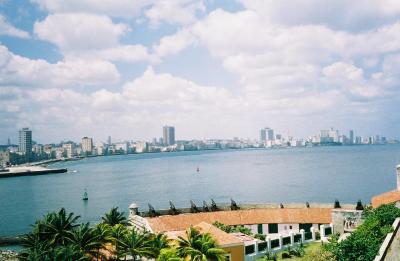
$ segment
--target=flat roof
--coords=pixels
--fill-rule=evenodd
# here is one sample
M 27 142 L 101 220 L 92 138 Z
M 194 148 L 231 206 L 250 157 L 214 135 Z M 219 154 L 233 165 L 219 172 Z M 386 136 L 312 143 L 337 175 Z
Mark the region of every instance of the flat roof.
M 146 219 L 154 232 L 180 231 L 185 230 L 191 226 L 205 222 L 211 224 L 217 221 L 227 225 L 239 225 L 262 224 L 269 224 L 271 223 L 286 224 L 311 223 L 316 224 L 327 224 L 332 222 L 331 212 L 332 208 L 265 208 L 263 209 L 250 209 L 230 211 L 203 212 L 199 213 L 190 213 L 175 215 L 166 215 L 152 218 L 148 217 Z

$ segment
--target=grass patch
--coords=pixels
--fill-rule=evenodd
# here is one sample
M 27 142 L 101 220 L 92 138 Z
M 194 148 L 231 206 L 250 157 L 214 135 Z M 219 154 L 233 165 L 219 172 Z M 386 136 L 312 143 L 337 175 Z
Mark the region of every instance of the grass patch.
M 284 250 L 277 252 L 277 259 L 275 260 L 279 260 L 302 261 L 315 260 L 315 257 L 319 255 L 322 250 L 320 242 L 314 242 L 304 245 L 305 254 L 301 257 L 297 257 L 293 256 L 290 258 L 283 258 L 282 260 L 282 253 L 287 252 Z M 264 257 L 257 260 L 258 261 L 266 261 L 268 260 Z

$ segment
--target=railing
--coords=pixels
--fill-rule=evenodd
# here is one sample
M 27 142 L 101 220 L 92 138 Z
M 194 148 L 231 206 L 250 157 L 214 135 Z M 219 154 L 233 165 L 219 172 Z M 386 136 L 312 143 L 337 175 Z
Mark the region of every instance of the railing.
M 269 248 L 273 249 L 281 246 L 280 245 L 279 239 L 273 239 L 275 240 L 271 240 L 271 247 Z
M 282 239 L 282 243 L 284 246 L 290 244 L 291 244 L 291 237 L 289 236 L 287 237 L 283 237 Z
M 278 251 L 287 248 L 287 247 L 312 242 L 316 240 L 316 230 L 313 226 L 310 232 L 306 232 L 301 228 L 300 233 L 296 233 L 290 232 L 288 236 L 283 236 L 278 233 L 278 238 L 271 239 L 268 235 L 266 238 L 266 241 L 261 241 L 255 240 L 253 244 L 245 246 L 245 255 L 246 253 L 245 261 L 252 261 L 257 259 L 261 257 L 268 251 Z M 327 225 L 321 225 L 319 231 L 321 236 L 321 240 L 327 240 L 327 237 L 334 233 L 333 224 Z
M 295 234 L 294 237 L 294 242 L 297 243 L 301 242 L 301 238 L 302 240 L 301 236 L 303 235 L 299 234 Z

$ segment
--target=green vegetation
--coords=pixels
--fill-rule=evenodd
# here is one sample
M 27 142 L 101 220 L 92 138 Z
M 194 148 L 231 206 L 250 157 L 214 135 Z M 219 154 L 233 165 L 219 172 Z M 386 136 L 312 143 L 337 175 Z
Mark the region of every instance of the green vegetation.
M 392 204 L 388 205 L 383 205 L 375 209 L 370 207 L 365 209 L 363 213 L 364 219 L 364 223 L 357 228 L 349 237 L 342 241 L 338 242 L 339 235 L 332 236 L 329 244 L 324 245 L 324 249 L 334 255 L 338 261 L 363 260 L 367 261 L 369 260 L 373 260 L 377 254 L 381 245 L 387 234 L 392 231 L 391 225 L 397 217 L 400 217 L 400 210 Z
M 265 256 L 258 261 L 275 260 L 279 260 L 302 261 L 333 261 L 335 260 L 332 254 L 322 249 L 321 243 L 314 242 L 303 246 L 299 246 L 274 253 L 272 252 L 267 252 Z
M 217 221 L 216 220 L 213 224 L 213 225 L 227 233 L 232 233 L 239 232 L 248 235 L 252 236 L 253 235 L 250 229 L 243 226 L 236 226 L 226 225 Z
M 107 213 L 102 217 L 103 223 L 113 226 L 119 224 L 127 224 L 126 216 L 125 218 L 123 211 L 122 213 L 118 211 L 118 207 L 114 207 L 109 211 L 111 212 Z
M 186 231 L 186 238 L 180 237 L 178 238 L 179 245 L 177 249 L 179 257 L 189 258 L 193 261 L 216 260 L 221 261 L 225 260 L 225 251 L 217 247 L 215 240 L 208 233 L 204 234 L 200 234 L 197 230 L 191 227 Z
M 87 223 L 81 224 L 77 223 L 79 216 L 76 216 L 72 213 L 67 213 L 63 207 L 60 211 L 47 214 L 40 220 L 36 221 L 31 232 L 24 237 L 24 249 L 21 255 L 21 260 L 41 260 L 48 261 L 53 260 L 58 261 L 71 260 L 75 261 L 94 260 L 136 260 L 144 258 L 155 259 L 161 261 L 182 261 L 188 259 L 195 261 L 208 260 L 216 260 L 220 261 L 224 260 L 224 251 L 218 247 L 215 241 L 210 234 L 200 234 L 197 230 L 192 227 L 186 232 L 186 238 L 180 237 L 178 241 L 171 245 L 164 234 L 154 234 L 144 230 L 140 230 L 133 228 L 128 228 L 124 213 L 120 213 L 117 208 L 114 208 L 102 218 L 103 222 L 93 227 Z

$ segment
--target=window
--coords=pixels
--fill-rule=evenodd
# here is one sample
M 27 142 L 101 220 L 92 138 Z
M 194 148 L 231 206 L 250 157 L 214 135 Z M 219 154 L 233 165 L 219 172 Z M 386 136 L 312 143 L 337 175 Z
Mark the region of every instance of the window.
M 278 224 L 268 224 L 268 233 L 278 233 Z
M 312 224 L 310 223 L 306 223 L 304 224 L 299 224 L 299 230 L 304 229 L 305 232 L 310 232 L 311 230 Z
M 262 224 L 258 224 L 257 227 L 257 233 L 259 234 L 263 234 L 263 225 Z
M 225 261 L 231 261 L 231 254 L 225 254 Z
M 290 231 L 292 228 L 292 226 L 289 226 Z

